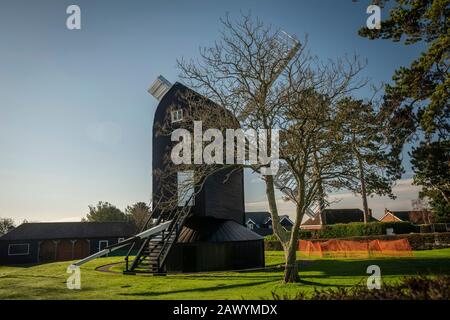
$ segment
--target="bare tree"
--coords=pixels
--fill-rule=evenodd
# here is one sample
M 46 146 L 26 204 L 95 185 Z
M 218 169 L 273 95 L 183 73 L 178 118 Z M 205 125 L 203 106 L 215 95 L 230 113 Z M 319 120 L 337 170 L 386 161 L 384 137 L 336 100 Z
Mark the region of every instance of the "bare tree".
M 299 228 L 304 215 L 317 201 L 323 207 L 326 191 L 337 186 L 346 173 L 341 164 L 345 159 L 339 151 L 339 136 L 334 121 L 336 100 L 365 84 L 355 78 L 363 67 L 356 57 L 322 63 L 306 50 L 306 40 L 302 46 L 297 39 L 266 26 L 259 20 L 244 15 L 240 21 L 232 22 L 228 16 L 222 21 L 223 27 L 220 40 L 211 48 L 201 48 L 199 60 L 182 60 L 178 62 L 182 78 L 192 87 L 232 113 L 242 129 L 267 129 L 269 134 L 266 140 L 270 141 L 272 129 L 280 129 L 280 170 L 276 176 L 263 175 L 266 194 L 271 215 L 274 233 L 282 244 L 286 256 L 284 282 L 298 282 L 298 267 L 296 261 L 296 254 Z M 296 204 L 296 218 L 291 233 L 284 229 L 281 224 L 276 201 L 276 189 L 280 190 L 287 199 Z M 241 165 L 261 174 L 266 165 L 259 163 L 255 164 L 248 161 Z M 209 115 L 203 115 L 203 119 L 208 121 Z M 271 155 L 270 144 L 266 153 Z
M 263 129 L 269 130 L 278 128 L 280 103 L 280 92 L 278 83 L 281 72 L 293 57 L 289 54 L 293 49 L 297 51 L 296 55 L 301 55 L 304 49 L 298 46 L 298 40 L 288 38 L 283 40 L 284 34 L 279 30 L 275 30 L 266 26 L 258 19 L 254 19 L 249 15 L 244 15 L 240 21 L 232 22 L 228 16 L 221 20 L 223 28 L 220 41 L 210 48 L 200 48 L 200 60 L 178 61 L 178 65 L 181 71 L 181 77 L 193 88 L 230 111 L 239 122 L 239 126 L 244 130 L 252 129 L 256 130 Z M 289 237 L 288 233 L 281 225 L 276 202 L 274 181 L 272 176 L 267 176 L 265 180 L 267 197 L 272 218 L 274 232 L 282 242 L 286 242 Z M 261 172 L 262 165 L 244 163 L 243 166 L 250 168 L 256 172 Z M 266 139 L 270 141 L 271 135 Z

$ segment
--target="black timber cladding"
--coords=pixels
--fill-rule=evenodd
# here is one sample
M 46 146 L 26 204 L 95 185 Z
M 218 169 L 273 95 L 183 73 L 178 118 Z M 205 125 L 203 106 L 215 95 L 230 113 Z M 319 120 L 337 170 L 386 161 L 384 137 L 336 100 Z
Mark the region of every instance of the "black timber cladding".
M 76 239 L 91 238 L 114 237 L 122 237 L 134 235 L 136 232 L 135 228 L 132 224 L 121 222 L 51 222 L 47 223 L 24 223 L 11 231 L 0 238 L 0 240 L 28 240 L 37 239 Z
M 165 194 L 163 196 L 162 185 L 176 185 L 176 175 L 169 177 L 166 181 L 162 181 L 156 172 L 160 171 L 166 171 L 167 161 L 170 161 L 170 154 L 172 147 L 177 143 L 171 141 L 169 134 L 161 134 L 161 125 L 170 123 L 170 109 L 181 109 L 188 113 L 189 105 L 186 96 L 197 96 L 201 99 L 206 101 L 204 108 L 222 108 L 179 83 L 175 83 L 162 99 L 159 103 L 154 117 L 153 130 L 153 143 L 152 158 L 153 172 L 152 176 L 153 202 L 156 203 L 167 200 L 177 190 L 173 190 L 171 194 L 164 190 Z M 237 169 L 230 168 L 218 172 L 207 179 L 202 190 L 197 196 L 195 200 L 195 204 L 192 209 L 193 214 L 199 216 L 209 216 L 224 219 L 232 219 L 240 224 L 244 224 L 244 203 L 243 168 Z M 226 173 L 233 172 L 227 181 L 224 183 Z
M 263 238 L 245 227 L 243 168 L 228 168 L 218 172 L 207 178 L 201 191 L 196 197 L 194 205 L 191 210 L 192 216 L 187 219 L 181 231 L 177 242 L 173 246 L 167 257 L 166 268 L 168 272 L 191 272 L 229 270 L 233 270 L 264 267 L 264 243 Z M 179 124 L 170 122 L 170 110 L 181 109 L 189 114 L 192 106 L 182 97 L 189 96 L 201 100 L 201 111 L 208 112 L 209 108 L 219 108 L 219 112 L 227 111 L 179 83 L 175 83 L 161 100 L 155 113 L 153 128 L 153 203 L 157 205 L 154 213 L 158 214 L 157 204 L 160 200 L 164 201 L 175 194 L 176 190 L 164 190 L 164 186 L 174 185 L 177 179 L 176 173 L 162 181 L 155 172 L 164 171 L 170 160 L 170 152 L 175 143 L 171 141 L 170 134 L 161 135 L 159 131 L 162 125 L 174 130 Z M 209 129 L 203 125 L 203 130 Z M 189 127 L 190 122 L 184 123 Z M 168 193 L 163 195 L 163 190 Z

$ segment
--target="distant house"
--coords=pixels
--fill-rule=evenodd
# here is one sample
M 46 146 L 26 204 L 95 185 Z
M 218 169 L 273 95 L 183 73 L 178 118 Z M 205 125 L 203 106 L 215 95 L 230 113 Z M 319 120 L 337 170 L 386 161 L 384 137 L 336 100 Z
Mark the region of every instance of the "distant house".
M 81 259 L 102 249 L 108 246 L 119 242 L 135 234 L 135 228 L 131 224 L 120 222 L 65 222 L 63 223 L 24 223 L 8 233 L 0 237 L 0 264 L 15 264 L 38 263 Z
M 269 235 L 273 233 L 272 226 L 272 221 L 271 216 L 269 212 L 245 212 L 245 223 L 247 228 L 263 236 Z M 293 226 L 293 222 L 288 215 L 281 215 L 280 218 L 280 222 L 283 227 L 287 230 L 291 230 Z
M 315 218 L 310 218 L 301 224 L 301 229 L 310 230 L 320 229 L 326 225 L 330 225 L 342 223 L 364 222 L 364 214 L 362 210 L 356 208 L 354 209 L 327 209 L 323 210 L 320 214 L 317 214 Z M 369 218 L 370 221 L 378 221 L 370 215 Z
M 388 222 L 405 221 L 410 222 L 416 224 L 428 224 L 433 223 L 433 218 L 431 212 L 425 210 L 415 211 L 392 211 L 385 208 L 385 215 L 379 220 L 382 222 Z

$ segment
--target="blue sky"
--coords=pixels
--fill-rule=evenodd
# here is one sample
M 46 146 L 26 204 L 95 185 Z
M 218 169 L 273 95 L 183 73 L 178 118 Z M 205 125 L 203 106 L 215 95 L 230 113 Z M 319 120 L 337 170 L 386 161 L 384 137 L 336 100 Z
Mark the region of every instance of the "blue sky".
M 160 73 L 174 83 L 178 78 L 176 58 L 196 58 L 199 46 L 210 46 L 218 37 L 220 26 L 219 19 L 228 11 L 233 18 L 249 10 L 264 21 L 300 37 L 309 34 L 309 49 L 323 59 L 356 53 L 369 62 L 364 72 L 375 85 L 389 81 L 395 69 L 402 65 L 407 65 L 421 53 L 421 45 L 409 46 L 382 40 L 372 41 L 359 37 L 356 31 L 364 24 L 368 16 L 365 12 L 369 1 L 354 2 L 350 1 L 207 1 L 203 0 L 139 1 L 74 0 L 6 1 L 0 2 L 0 217 L 11 217 L 18 221 L 78 220 L 87 213 L 87 206 L 101 200 L 110 202 L 122 208 L 137 201 L 149 201 L 151 197 L 151 126 L 157 101 L 145 91 Z M 411 200 L 417 196 L 417 188 L 410 186 L 411 174 L 409 164 L 405 161 L 407 172 L 398 187 L 399 200 L 395 203 L 385 199 L 371 199 L 369 205 L 379 211 L 386 207 L 393 209 L 408 209 Z M 265 209 L 263 186 L 254 177 L 246 175 L 246 201 L 248 210 Z M 82 30 L 66 29 L 66 7 L 75 3 L 81 7 Z M 361 207 L 359 200 L 344 192 L 337 206 Z M 292 210 L 287 204 L 280 204 L 288 214 Z

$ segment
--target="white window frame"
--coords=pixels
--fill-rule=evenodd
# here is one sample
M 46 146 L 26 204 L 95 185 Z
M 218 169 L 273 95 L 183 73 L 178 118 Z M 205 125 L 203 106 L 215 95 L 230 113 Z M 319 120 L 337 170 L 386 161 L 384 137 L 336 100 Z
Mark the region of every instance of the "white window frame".
M 183 109 L 176 109 L 171 111 L 171 122 L 174 123 L 179 122 L 183 120 Z
M 26 256 L 24 255 L 29 255 L 30 251 L 29 248 L 30 250 L 30 244 L 28 243 L 19 243 L 15 244 L 9 244 L 8 247 L 8 256 L 17 256 L 21 255 Z M 27 245 L 27 253 L 21 253 L 15 254 L 11 254 L 10 251 L 11 246 L 16 246 L 19 245 Z
M 101 248 L 101 243 L 105 243 L 106 241 L 106 247 L 110 246 L 109 245 L 109 241 L 107 240 L 99 240 L 98 249 L 98 251 L 104 250 L 102 249 Z

